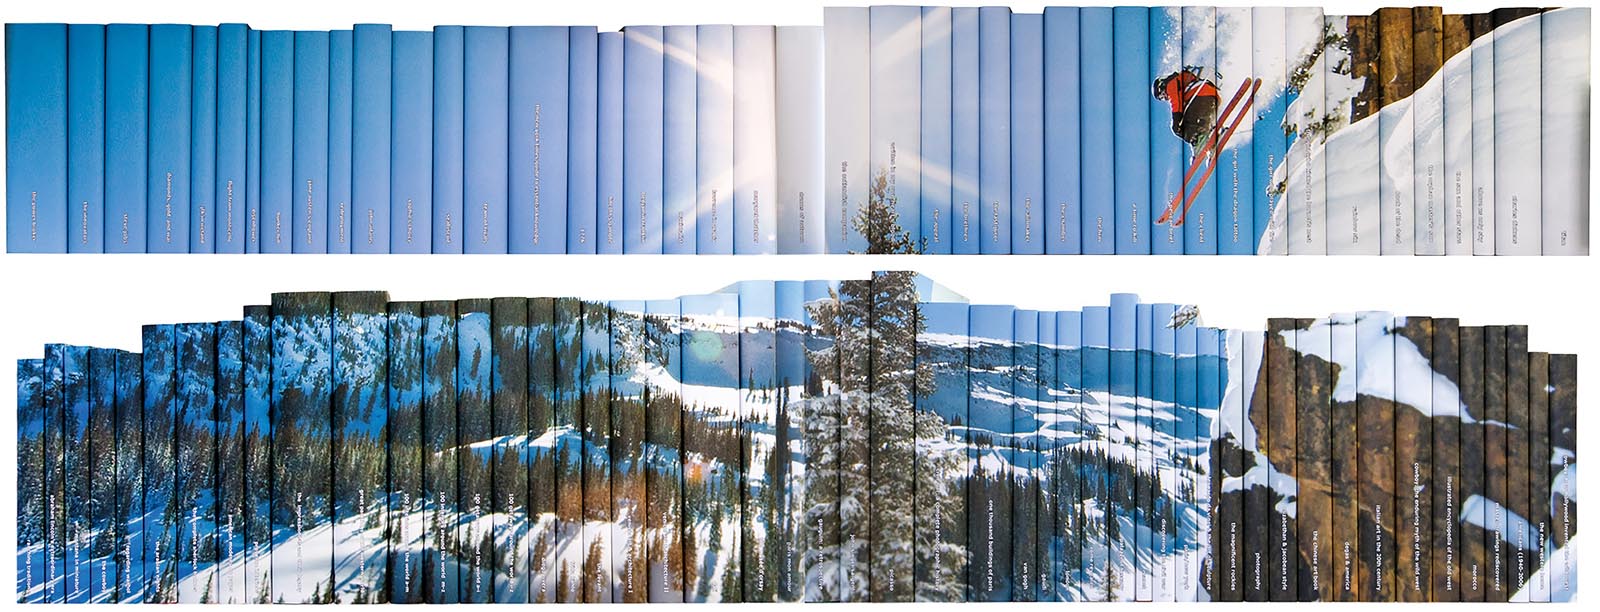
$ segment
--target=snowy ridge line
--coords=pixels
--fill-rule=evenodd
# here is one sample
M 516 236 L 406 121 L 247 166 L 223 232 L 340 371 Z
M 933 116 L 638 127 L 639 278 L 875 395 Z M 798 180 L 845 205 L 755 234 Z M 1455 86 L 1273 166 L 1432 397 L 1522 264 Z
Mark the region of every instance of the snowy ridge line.
M 375 292 L 277 294 L 242 324 L 149 325 L 140 354 L 55 344 L 18 366 L 18 478 L 18 509 L 17 592 L 24 602 L 245 602 L 684 601 L 1245 600 L 1287 591 L 1286 563 L 1320 562 L 1317 582 L 1293 584 L 1297 599 L 1342 599 L 1347 575 L 1352 599 L 1399 599 L 1407 585 L 1434 584 L 1416 556 L 1449 547 L 1462 589 L 1494 568 L 1503 596 L 1564 601 L 1576 596 L 1577 357 L 1529 350 L 1525 325 L 1460 327 L 1455 320 L 1367 311 L 1276 321 L 1256 331 L 1207 328 L 1197 306 L 1143 305 L 1130 293 L 1079 311 L 1052 312 L 924 299 L 927 278 L 891 270 L 860 280 L 742 283 L 737 290 L 640 304 L 559 298 L 394 302 Z M 130 464 L 118 452 L 132 440 L 144 451 Z

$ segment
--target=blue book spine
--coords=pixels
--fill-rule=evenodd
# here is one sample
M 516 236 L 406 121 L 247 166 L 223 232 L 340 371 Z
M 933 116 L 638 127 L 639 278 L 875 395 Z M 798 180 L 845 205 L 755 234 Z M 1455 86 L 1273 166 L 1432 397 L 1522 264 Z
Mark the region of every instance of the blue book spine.
M 951 253 L 956 254 L 978 254 L 980 250 L 979 206 L 980 202 L 978 191 L 980 160 L 979 88 L 975 86 L 979 78 L 979 15 L 977 7 L 955 7 L 951 14 L 951 209 Z
M 859 253 L 868 250 L 865 238 L 855 225 L 859 211 L 867 205 L 869 188 L 871 63 L 870 58 L 870 9 L 866 7 L 829 7 L 823 11 L 825 91 L 825 164 L 828 174 L 826 245 L 829 253 Z M 701 73 L 707 68 L 708 28 L 721 35 L 723 27 L 701 26 Z M 701 131 L 705 133 L 708 117 L 707 92 L 713 87 L 703 78 L 701 84 Z M 702 164 L 702 223 L 706 217 L 706 173 Z M 705 229 L 702 224 L 701 252 L 706 253 Z M 976 14 L 973 15 L 974 45 L 976 41 Z M 703 140 L 700 149 L 703 156 L 707 150 Z M 719 62 L 714 68 L 723 70 Z
M 568 132 L 567 253 L 596 253 L 596 205 L 597 103 L 598 35 L 595 27 L 588 26 L 569 28 Z
M 1116 141 L 1113 128 L 1113 64 L 1112 9 L 1104 7 L 1085 7 L 1080 10 L 1080 133 L 1082 141 L 1081 196 L 1081 250 L 1083 254 L 1113 254 L 1115 250 L 1114 236 L 1115 210 L 1114 156 Z
M 663 254 L 693 254 L 697 253 L 696 172 L 698 160 L 696 141 L 697 137 L 697 28 L 693 26 L 667 26 L 664 31 L 665 61 L 663 72 L 663 181 L 662 191 L 663 213 Z
M 236 23 L 219 25 L 217 42 L 216 145 L 215 180 L 211 190 L 214 207 L 213 233 L 214 251 L 218 253 L 244 253 L 246 245 L 247 189 L 252 183 L 248 181 L 247 129 L 250 103 L 249 44 L 250 33 L 248 26 Z
M 1173 112 L 1169 101 L 1150 95 L 1148 100 L 1150 187 L 1149 203 L 1154 214 L 1146 214 L 1142 220 L 1148 232 L 1151 253 L 1163 255 L 1182 255 L 1184 250 L 1184 231 L 1169 220 L 1165 223 L 1156 222 L 1162 211 L 1176 198 L 1181 198 L 1183 174 L 1187 168 L 1182 141 L 1171 130 Z M 1150 10 L 1149 33 L 1151 80 L 1176 73 L 1182 69 L 1182 9 L 1175 7 L 1155 7 Z
M 597 45 L 596 138 L 596 164 L 595 173 L 597 210 L 596 214 L 597 252 L 603 254 L 623 254 L 622 218 L 623 194 L 623 138 L 622 127 L 624 74 L 623 59 L 623 35 L 619 32 L 598 33 Z
M 106 54 L 105 25 L 73 25 L 67 28 L 67 148 L 68 158 L 66 166 L 67 182 L 66 248 L 67 252 L 102 252 L 104 248 L 104 189 L 106 108 L 105 104 Z
M 350 253 L 354 215 L 352 192 L 352 149 L 354 77 L 353 64 L 354 45 L 352 30 L 331 30 L 329 34 L 329 67 L 327 200 L 328 206 L 324 229 L 329 253 Z
M 332 501 L 334 581 L 332 597 L 335 601 L 385 601 L 388 542 L 382 510 L 388 483 L 388 405 L 386 387 L 388 376 L 387 292 L 363 291 L 334 293 L 332 297 L 332 360 L 340 366 L 333 368 L 331 406 L 334 466 L 361 466 L 365 469 L 337 469 L 333 473 Z
M 110 253 L 141 253 L 145 251 L 145 233 L 148 127 L 148 27 L 144 25 L 112 24 L 106 29 L 106 138 L 104 251 Z M 20 228 L 15 217 L 10 217 L 8 226 L 14 231 Z M 20 243 L 11 237 L 8 243 L 14 251 Z M 20 186 L 19 180 L 9 180 L 7 185 Z M 20 210 L 12 205 L 13 214 Z M 18 142 L 13 137 L 8 143 Z
M 176 325 L 177 366 L 174 465 L 177 527 L 176 552 L 178 590 L 177 602 L 186 604 L 216 601 L 216 481 L 215 477 L 216 445 L 216 381 L 215 326 L 211 323 L 188 323 Z
M 71 346 L 66 348 L 63 369 L 62 399 L 64 408 L 62 440 L 64 528 L 61 532 L 65 571 L 64 575 L 64 603 L 88 603 L 90 598 L 91 572 L 87 535 L 89 531 L 90 474 L 88 462 L 91 441 L 87 438 L 91 400 L 90 388 L 93 374 L 89 347 Z
M 921 12 L 921 101 L 920 140 L 921 190 L 920 231 L 921 243 L 915 246 L 920 253 L 951 254 L 951 205 L 952 183 L 951 165 L 952 99 L 952 9 L 948 7 L 922 7 Z
M 1112 128 L 1114 132 L 1114 173 L 1113 186 L 1114 252 L 1118 254 L 1149 254 L 1150 242 L 1145 230 L 1145 220 L 1150 214 L 1150 124 L 1148 98 L 1150 94 L 1149 9 L 1145 7 L 1117 7 L 1113 12 L 1113 57 Z
M 175 380 L 176 354 L 174 329 L 173 325 L 147 325 L 142 329 L 143 428 L 143 492 L 146 514 L 142 517 L 145 537 L 142 574 L 145 578 L 144 601 L 148 603 L 176 603 L 175 561 L 177 554 L 174 543 L 177 527 L 170 511 L 174 503 L 173 432 L 175 421 Z
M 1054 473 L 1053 486 L 1047 490 L 1047 499 L 1053 496 L 1056 506 L 1055 538 L 1061 548 L 1053 573 L 1057 582 L 1056 592 L 1058 601 L 1083 601 L 1081 571 L 1081 469 L 1062 465 Z M 1066 392 L 1055 396 L 1055 409 L 1058 417 L 1072 423 L 1082 423 L 1083 384 L 1082 369 L 1082 314 L 1076 311 L 1056 312 L 1056 383 Z M 1056 440 L 1057 456 L 1072 453 L 1075 449 L 1063 440 Z
M 921 95 L 920 62 L 921 37 L 920 8 L 912 6 L 874 6 L 869 9 L 870 51 L 869 123 L 871 138 L 869 178 L 869 200 L 881 199 L 882 205 L 893 210 L 899 227 L 887 227 L 886 239 L 894 240 L 904 236 L 909 250 L 915 252 L 920 244 L 920 103 Z M 868 252 L 879 253 L 905 252 L 906 248 L 891 244 L 879 245 L 868 244 Z M 747 93 L 741 83 L 735 93 L 736 102 Z M 882 193 L 878 193 L 880 179 L 883 183 Z M 741 132 L 736 125 L 736 137 Z
M 510 28 L 509 91 L 509 201 L 508 250 L 513 253 L 565 254 L 567 246 L 566 226 L 569 56 L 569 36 L 567 27 L 550 26 L 528 27 L 518 26 Z
M 244 307 L 242 328 L 243 410 L 242 429 L 247 441 L 244 450 L 243 497 L 242 504 L 246 511 L 244 530 L 245 561 L 242 568 L 244 575 L 242 590 L 251 601 L 257 601 L 262 592 L 269 590 L 272 578 L 270 517 L 271 497 L 271 356 L 271 311 L 267 305 L 253 305 Z
M 1184 186 L 1186 199 L 1194 198 L 1188 210 L 1173 213 L 1183 218 L 1184 254 L 1218 254 L 1216 235 L 1218 205 L 1218 183 L 1223 177 L 1215 172 L 1195 196 L 1192 192 L 1195 184 L 1206 171 L 1202 168 L 1190 183 Z M 1215 7 L 1186 6 L 1181 11 L 1184 33 L 1182 43 L 1182 60 L 1184 65 L 1199 71 L 1204 78 L 1217 83 L 1215 53 L 1217 43 L 1216 34 Z M 1183 161 L 1188 162 L 1194 159 L 1195 150 L 1185 143 Z M 1232 91 L 1218 93 L 1231 98 Z
M 214 471 L 217 498 L 216 557 L 217 574 L 215 596 L 218 603 L 240 604 L 249 602 L 253 594 L 245 588 L 248 574 L 245 570 L 249 560 L 246 543 L 245 470 L 245 448 L 248 443 L 244 432 L 243 323 L 239 320 L 215 323 L 216 360 L 215 386 L 216 440 L 215 444 L 216 464 Z
M 1012 176 L 1011 253 L 1016 254 L 1044 254 L 1046 242 L 1042 231 L 1045 219 L 1044 98 L 1043 14 L 1018 14 L 1011 17 L 1011 124 Z
M 115 521 L 117 525 L 117 546 L 123 552 L 117 556 L 117 602 L 141 603 L 146 598 L 143 555 L 146 540 L 145 533 L 144 472 L 142 464 L 143 444 L 132 444 L 136 439 L 142 442 L 143 410 L 142 354 L 118 351 L 116 368 L 116 436 L 119 441 L 115 454 L 117 478 L 115 490 Z M 37 601 L 35 590 L 30 601 Z M 35 577 L 42 577 L 42 572 L 36 571 Z
M 333 572 L 319 564 L 331 564 L 335 538 L 332 533 L 331 486 L 333 473 L 331 400 L 333 391 L 332 299 L 328 293 L 275 293 L 271 299 L 271 414 L 273 435 L 271 453 L 277 461 L 272 469 L 270 531 L 273 535 L 271 601 L 310 603 L 331 599 Z M 291 470 L 282 460 L 291 456 L 300 460 Z
M 969 485 L 969 503 L 977 504 L 978 511 L 968 513 L 970 553 L 970 600 L 982 602 L 1012 600 L 1012 540 L 1011 536 L 1012 500 L 1009 473 L 990 462 L 997 458 L 1007 465 L 1014 458 L 1009 449 L 1013 423 L 1010 404 L 1005 396 L 991 396 L 969 398 L 969 427 L 988 434 L 989 442 L 978 441 L 968 447 L 968 461 L 974 464 L 975 472 Z M 969 362 L 983 366 L 974 369 L 968 387 L 988 386 L 992 388 L 1009 390 L 1011 382 L 1007 373 L 1013 369 L 1012 349 L 1015 313 L 1015 307 L 998 305 L 972 305 L 969 310 Z
M 733 29 L 726 25 L 702 25 L 697 28 L 697 79 L 696 125 L 697 153 L 696 157 L 697 197 L 696 210 L 697 254 L 732 254 L 734 250 L 732 234 L 733 210 L 728 206 L 732 199 L 734 179 L 733 114 Z
M 1081 316 L 1082 356 L 1081 366 L 1082 390 L 1085 395 L 1079 419 L 1086 426 L 1109 427 L 1109 421 L 1092 406 L 1100 404 L 1097 395 L 1106 393 L 1109 387 L 1109 350 L 1110 340 L 1109 307 L 1084 307 Z M 1083 536 L 1080 541 L 1082 558 L 1079 583 L 1083 601 L 1107 601 L 1109 593 L 1108 573 L 1110 569 L 1107 530 L 1109 509 L 1098 512 L 1083 512 L 1080 527 Z M 1097 508 L 1106 508 L 1107 483 L 1104 460 L 1100 458 L 1091 458 L 1085 479 L 1080 482 L 1080 497 L 1084 505 L 1092 504 Z
M 468 253 L 506 254 L 507 206 L 507 164 L 508 146 L 507 125 L 509 44 L 507 27 L 485 27 L 466 28 L 464 60 L 465 70 L 463 161 L 464 192 L 463 201 L 463 250 Z
M 68 147 L 67 108 L 68 36 L 66 26 L 61 24 L 6 24 L 5 30 L 6 72 L 7 248 L 9 252 L 60 253 L 67 251 L 67 199 Z
M 1108 440 L 1122 439 L 1125 444 L 1134 444 L 1135 432 L 1125 430 L 1125 423 L 1116 414 L 1136 406 L 1137 365 L 1136 361 L 1138 297 L 1131 294 L 1112 294 L 1110 308 L 1110 340 L 1107 396 L 1111 405 L 1107 406 L 1106 424 L 1107 430 L 1122 430 L 1117 433 L 1108 433 Z M 1108 598 L 1115 601 L 1135 601 L 1136 585 L 1140 564 L 1135 548 L 1136 534 L 1142 530 L 1135 515 L 1137 508 L 1117 501 L 1133 499 L 1133 483 L 1124 479 L 1112 478 L 1109 485 L 1106 511 L 1110 520 L 1125 521 L 1133 528 L 1108 539 L 1109 555 L 1107 568 Z M 1120 455 L 1108 460 L 1121 463 L 1122 469 L 1135 467 Z
M 1134 306 L 1135 344 L 1132 352 L 1133 374 L 1133 392 L 1126 398 L 1135 411 L 1135 423 L 1149 423 L 1147 427 L 1136 426 L 1130 437 L 1135 451 L 1133 455 L 1134 464 L 1139 473 L 1154 474 L 1154 456 L 1149 445 L 1153 442 L 1152 431 L 1156 425 L 1152 414 L 1154 337 L 1152 323 L 1153 305 L 1140 303 Z M 1156 555 L 1152 536 L 1158 527 L 1154 517 L 1151 493 L 1147 480 L 1135 478 L 1131 488 L 1134 503 L 1129 512 L 1135 528 L 1127 539 L 1132 542 L 1134 553 L 1134 600 L 1147 602 L 1154 600 Z
M 258 222 L 261 233 L 261 253 L 290 253 L 294 246 L 293 226 L 294 188 L 294 32 L 288 29 L 261 33 L 261 218 Z
M 1009 440 L 1006 444 L 1007 462 L 1015 471 L 1008 474 L 1012 505 L 1010 530 L 1012 557 L 1012 602 L 1038 602 L 1039 574 L 1038 570 L 1037 493 L 1031 489 L 1038 467 L 1029 430 L 1036 430 L 1036 415 L 1032 414 L 1037 401 L 1040 352 L 1039 339 L 1040 313 L 1036 310 L 1018 309 L 1013 312 L 1013 340 L 1009 381 L 1011 394 L 1010 407 Z
M 1252 212 L 1252 195 L 1256 188 L 1252 169 L 1254 124 L 1247 115 L 1239 124 L 1233 136 L 1219 154 L 1219 168 L 1212 180 L 1217 183 L 1218 219 L 1212 225 L 1218 254 L 1245 255 L 1254 253 L 1257 228 Z M 1250 9 L 1242 7 L 1216 8 L 1216 64 L 1219 75 L 1219 90 L 1230 96 L 1249 78 L 1253 78 L 1253 26 Z M 1325 61 L 1324 68 L 1330 72 L 1337 70 Z
M 392 50 L 390 154 L 388 251 L 394 253 L 428 253 L 432 251 L 433 195 L 434 74 L 434 33 L 430 31 L 393 31 Z
M 661 26 L 628 26 L 623 33 L 623 102 L 622 117 L 623 163 L 622 208 L 624 253 L 662 253 L 663 109 L 664 32 Z
M 262 246 L 261 224 L 262 214 L 261 186 L 263 152 L 262 127 L 263 93 L 262 84 L 262 33 L 251 29 L 248 33 L 246 64 L 247 76 L 245 122 L 245 146 L 244 223 L 242 229 L 245 253 L 260 253 Z
M 356 25 L 353 32 L 352 83 L 353 88 L 351 138 L 351 200 L 354 219 L 350 235 L 350 251 L 357 253 L 388 253 L 393 251 L 392 195 L 392 164 L 396 156 L 392 131 L 398 125 L 391 116 L 399 105 L 395 98 L 394 72 L 397 65 L 394 55 L 395 35 L 389 25 Z M 411 111 L 409 119 L 418 120 L 420 130 L 431 124 L 431 117 L 425 118 L 417 111 L 417 100 L 407 100 L 406 110 Z M 416 95 L 419 91 L 414 83 L 406 94 Z M 430 90 L 423 99 L 432 99 Z M 424 175 L 430 174 L 417 168 Z
M 1253 106 L 1255 126 L 1253 133 L 1253 181 L 1256 188 L 1252 192 L 1254 225 L 1258 234 L 1255 250 L 1260 254 L 1286 254 L 1285 217 L 1277 208 L 1282 199 L 1282 191 L 1275 176 L 1285 157 L 1287 144 L 1282 125 L 1288 107 L 1287 92 L 1283 90 L 1274 91 L 1264 88 L 1257 92 Z M 1268 83 L 1284 79 L 1287 72 L 1285 50 L 1285 10 L 1280 7 L 1252 7 L 1253 73 Z
M 16 362 L 17 438 L 18 453 L 16 491 L 17 503 L 17 532 L 16 581 L 17 603 L 44 603 L 47 524 L 46 499 L 44 483 L 46 474 L 45 430 L 44 363 L 42 359 L 21 359 Z M 120 446 L 117 452 L 119 458 L 125 451 Z M 119 488 L 127 486 L 119 482 Z M 122 427 L 119 419 L 118 430 Z
M 776 63 L 776 163 L 777 253 L 819 254 L 823 252 L 825 227 L 821 197 L 825 193 L 824 146 L 824 131 L 818 127 L 824 125 L 825 79 L 822 64 L 815 59 L 823 54 L 822 28 L 815 26 L 781 26 L 776 29 L 775 51 Z
M 464 29 L 460 26 L 439 26 L 434 29 L 433 67 L 432 244 L 432 253 L 462 253 L 463 177 L 464 81 Z
M 293 253 L 327 253 L 326 232 L 322 226 L 328 218 L 329 73 L 329 31 L 297 31 L 293 33 L 292 150 L 288 237 Z
M 739 254 L 772 254 L 776 252 L 776 209 L 774 204 L 776 192 L 776 116 L 775 31 L 772 26 L 734 26 L 734 46 L 733 112 L 734 120 L 734 189 L 731 209 L 734 232 L 734 253 Z
M 1078 7 L 1047 7 L 1044 11 L 1044 94 L 1045 220 L 1046 253 L 1051 254 L 1079 254 L 1082 248 L 1080 231 L 1081 199 L 1080 70 L 1079 25 L 1080 13 Z
M 1010 9 L 1005 7 L 984 7 L 979 9 L 979 178 L 980 250 L 982 254 L 1009 254 L 1011 250 L 1011 195 L 1010 64 Z
M 216 208 L 214 199 L 216 178 L 217 142 L 217 71 L 218 31 L 216 26 L 194 26 L 192 32 L 192 80 L 190 148 L 190 207 L 188 235 L 189 253 L 215 253 L 215 242 Z
M 192 28 L 186 25 L 159 24 L 150 26 L 149 55 L 149 133 L 146 231 L 147 251 L 154 253 L 188 253 L 188 226 L 190 206 L 190 181 Z

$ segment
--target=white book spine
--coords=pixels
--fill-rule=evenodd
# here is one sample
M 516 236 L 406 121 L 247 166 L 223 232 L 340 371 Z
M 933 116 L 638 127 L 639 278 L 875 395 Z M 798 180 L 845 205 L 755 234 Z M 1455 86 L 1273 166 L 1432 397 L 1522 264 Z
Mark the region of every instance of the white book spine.
M 1254 152 L 1257 183 L 1254 196 L 1259 202 L 1256 207 L 1265 222 L 1257 252 L 1263 255 L 1286 255 L 1289 236 L 1286 197 L 1278 188 L 1287 178 L 1288 164 L 1284 163 L 1282 126 L 1261 121 L 1253 133 L 1253 140 L 1258 143 Z M 1287 81 L 1285 31 L 1286 9 L 1282 7 L 1252 7 L 1252 37 L 1254 41 L 1253 72 L 1264 81 L 1262 88 L 1257 91 L 1253 105 L 1258 118 L 1282 103 Z
M 697 56 L 696 121 L 697 157 L 696 161 L 697 189 L 696 208 L 697 254 L 733 254 L 733 211 L 729 206 L 733 198 L 733 138 L 733 38 L 731 25 L 703 25 L 698 27 L 696 49 Z
M 884 205 L 894 208 L 901 232 L 907 233 L 915 245 L 920 234 L 920 108 L 921 84 L 920 73 L 921 21 L 920 8 L 913 6 L 875 6 L 870 9 L 870 71 L 869 86 L 870 166 L 867 178 L 869 186 L 876 185 L 880 176 L 885 180 Z
M 816 26 L 779 26 L 776 33 L 777 93 L 777 159 L 778 253 L 823 254 L 826 219 L 824 203 L 823 101 L 824 79 L 822 63 L 816 60 L 823 53 L 821 28 Z
M 1472 153 L 1473 187 L 1471 202 L 1474 223 L 1472 235 L 1474 255 L 1495 255 L 1495 216 L 1494 212 L 1495 180 L 1494 55 L 1494 32 L 1478 35 L 1471 45 L 1472 61 Z
M 1473 180 L 1472 147 L 1473 128 L 1472 69 L 1473 51 L 1470 46 L 1451 57 L 1446 58 L 1443 69 L 1444 187 L 1444 220 L 1442 227 L 1446 255 L 1471 255 L 1474 211 L 1472 205 Z
M 1542 253 L 1548 255 L 1588 255 L 1589 248 L 1590 125 L 1589 121 L 1591 65 L 1590 56 L 1590 10 L 1587 6 L 1553 10 L 1542 15 L 1542 114 L 1541 118 L 1543 230 Z
M 1495 252 L 1501 255 L 1541 255 L 1541 146 L 1540 142 L 1541 96 L 1541 18 L 1534 14 L 1495 28 L 1494 124 L 1495 154 Z
M 1298 98 L 1290 104 L 1286 122 L 1298 131 L 1295 141 L 1290 144 L 1287 158 L 1290 173 L 1285 194 L 1289 224 L 1288 255 L 1326 255 L 1326 171 L 1321 152 L 1323 137 L 1307 123 L 1310 117 L 1321 116 L 1317 111 L 1324 103 L 1324 82 L 1322 78 L 1321 49 L 1324 22 L 1322 9 L 1312 7 L 1291 7 L 1286 9 L 1285 37 L 1288 66 L 1292 69 L 1313 58 L 1309 68 L 1314 76 L 1304 81 Z
M 1446 183 L 1444 175 L 1444 85 L 1445 75 L 1442 69 L 1432 74 L 1425 83 L 1420 83 L 1410 100 L 1410 111 L 1413 118 L 1414 160 L 1413 177 L 1415 255 L 1445 255 L 1445 233 L 1443 229 L 1447 198 Z M 1436 40 L 1441 34 L 1434 34 Z
M 861 252 L 865 250 L 864 238 L 850 226 L 858 208 L 865 204 L 868 192 L 870 79 L 869 11 L 863 7 L 829 7 L 824 9 L 824 30 L 825 110 L 826 132 L 825 137 L 827 196 L 825 203 L 827 213 L 826 244 L 829 253 Z
M 734 119 L 734 254 L 774 254 L 776 250 L 776 208 L 774 204 L 776 193 L 776 137 L 775 34 L 773 26 L 734 26 L 734 43 L 733 115 Z

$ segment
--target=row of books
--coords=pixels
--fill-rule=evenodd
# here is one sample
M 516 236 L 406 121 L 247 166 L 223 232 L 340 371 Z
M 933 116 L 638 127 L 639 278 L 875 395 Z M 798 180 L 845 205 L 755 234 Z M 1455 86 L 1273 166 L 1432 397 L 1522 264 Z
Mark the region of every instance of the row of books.
M 1384 8 L 1370 15 L 1336 16 L 1316 7 L 1051 7 L 1030 15 L 1002 7 L 879 6 L 825 9 L 819 26 L 630 26 L 613 33 L 590 27 L 439 27 L 403 32 L 377 23 L 330 31 L 260 31 L 244 25 L 7 24 L 7 245 L 11 252 L 488 253 L 1417 254 L 1586 254 L 1588 249 L 1590 9 L 1500 9 L 1480 14 L 1444 14 L 1439 7 Z
M 910 271 L 842 281 L 745 281 L 715 293 L 649 301 L 535 297 L 392 302 L 384 292 L 281 293 L 234 321 L 145 326 L 141 352 L 53 344 L 18 365 L 18 601 L 32 602 L 243 602 L 1178 601 L 1566 601 L 1575 595 L 1576 356 L 1530 351 L 1526 325 L 1463 326 L 1456 320 L 1365 312 L 1270 320 L 1260 331 L 1204 327 L 1194 306 L 1142 303 L 1132 294 L 1112 294 L 1109 305 L 1054 312 L 973 303 Z

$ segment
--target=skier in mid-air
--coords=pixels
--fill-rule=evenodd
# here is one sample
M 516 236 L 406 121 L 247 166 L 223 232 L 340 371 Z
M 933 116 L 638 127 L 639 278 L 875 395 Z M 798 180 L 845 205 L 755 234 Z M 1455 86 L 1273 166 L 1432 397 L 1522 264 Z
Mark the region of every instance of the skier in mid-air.
M 1178 71 L 1156 79 L 1152 85 L 1152 92 L 1155 98 L 1168 102 L 1172 112 L 1172 131 L 1199 151 L 1215 130 L 1220 99 L 1220 93 L 1215 85 L 1201 76 L 1199 68 L 1185 67 Z

